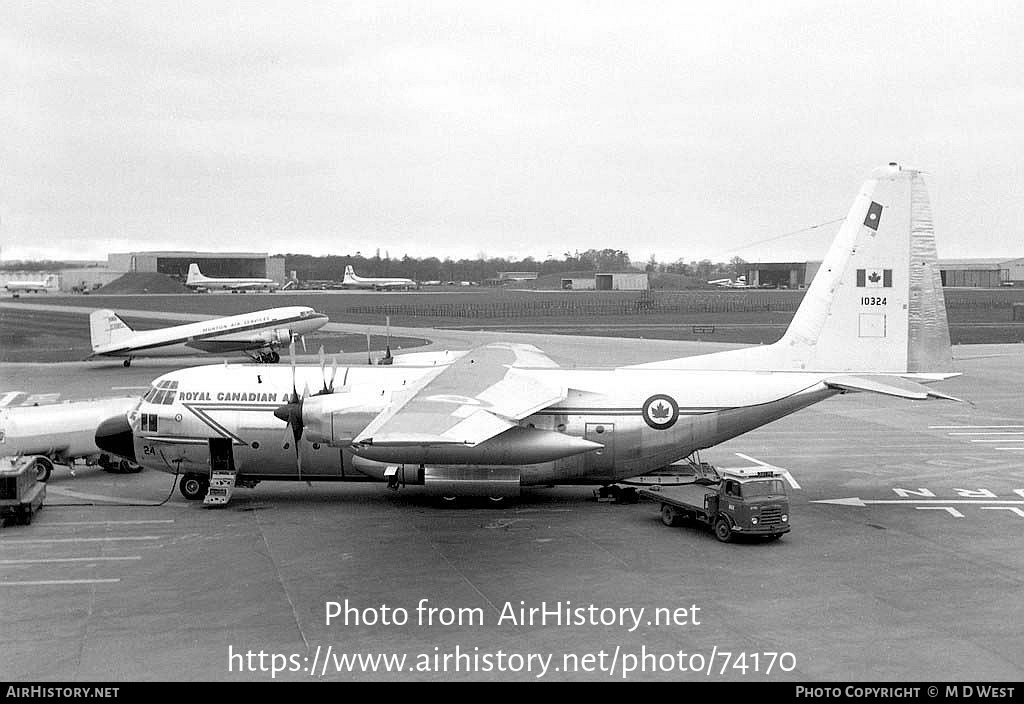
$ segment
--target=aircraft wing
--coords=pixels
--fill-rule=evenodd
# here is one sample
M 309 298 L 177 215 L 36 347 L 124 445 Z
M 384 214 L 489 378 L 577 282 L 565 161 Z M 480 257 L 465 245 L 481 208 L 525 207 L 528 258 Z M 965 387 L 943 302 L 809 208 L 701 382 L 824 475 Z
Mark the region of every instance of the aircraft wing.
M 538 366 L 529 362 L 549 359 L 532 346 L 496 343 L 474 349 L 403 395 L 397 397 L 355 438 L 353 442 L 382 446 L 476 445 L 517 425 L 518 421 L 545 407 L 565 399 L 568 390 L 549 386 L 515 367 Z
M 916 400 L 922 400 L 930 397 L 963 402 L 961 399 L 938 392 L 918 382 L 896 376 L 864 374 L 855 374 L 851 375 L 838 375 L 825 379 L 823 383 L 832 388 L 847 391 L 864 391 Z

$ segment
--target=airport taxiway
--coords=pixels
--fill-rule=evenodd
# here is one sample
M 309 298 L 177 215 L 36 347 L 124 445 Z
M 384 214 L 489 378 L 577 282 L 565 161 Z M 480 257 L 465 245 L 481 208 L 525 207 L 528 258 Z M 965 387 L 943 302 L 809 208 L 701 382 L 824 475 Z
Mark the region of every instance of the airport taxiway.
M 6 637 L 0 677 L 9 680 L 271 680 L 271 672 L 245 669 L 229 652 L 295 655 L 298 671 L 277 673 L 276 679 L 381 680 L 463 679 L 534 680 L 540 670 L 514 672 L 433 670 L 444 654 L 552 655 L 544 680 L 621 679 L 630 657 L 683 653 L 703 656 L 704 671 L 633 671 L 626 680 L 739 680 L 1006 681 L 1024 678 L 1024 550 L 1024 417 L 1018 389 L 1024 388 L 1024 345 L 982 345 L 955 348 L 963 376 L 943 383 L 940 389 L 973 403 L 911 402 L 865 394 L 836 397 L 704 453 L 704 458 L 722 466 L 746 465 L 737 452 L 789 469 L 800 488 L 792 490 L 793 531 L 775 543 L 719 544 L 708 531 L 662 526 L 655 506 L 597 503 L 587 487 L 532 488 L 505 509 L 482 506 L 442 507 L 414 487 L 392 492 L 379 485 L 265 483 L 253 490 L 239 490 L 225 509 L 207 509 L 181 499 L 168 474 L 111 475 L 94 468 L 53 472 L 46 507 L 31 526 L 0 527 L 0 630 Z M 64 390 L 66 398 L 115 395 L 121 387 L 143 386 L 169 366 L 141 360 L 128 369 L 112 364 L 0 364 L 0 389 Z M 706 344 L 515 334 L 549 352 L 556 361 L 580 366 L 631 363 L 716 349 Z M 641 626 L 498 622 L 506 605 L 536 607 L 567 602 L 582 607 L 645 609 Z M 408 610 L 406 625 L 325 623 L 327 603 L 347 601 L 368 617 L 386 607 Z M 336 671 L 341 653 L 408 655 L 405 672 Z M 416 608 L 425 598 L 429 607 L 479 610 L 483 623 L 419 625 Z M 700 624 L 655 625 L 653 610 L 690 608 L 700 607 Z M 489 334 L 416 330 L 439 345 L 460 346 Z M 793 654 L 793 669 L 764 671 L 771 652 Z M 411 671 L 424 655 L 431 672 Z

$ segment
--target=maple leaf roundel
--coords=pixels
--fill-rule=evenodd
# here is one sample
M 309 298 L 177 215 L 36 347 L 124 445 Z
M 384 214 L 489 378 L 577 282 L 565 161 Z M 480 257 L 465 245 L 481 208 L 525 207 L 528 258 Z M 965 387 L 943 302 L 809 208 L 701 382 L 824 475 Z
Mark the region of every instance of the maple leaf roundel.
M 657 394 L 648 398 L 644 403 L 642 409 L 643 420 L 652 428 L 659 430 L 666 430 L 675 424 L 678 418 L 678 405 L 672 397 L 664 394 Z

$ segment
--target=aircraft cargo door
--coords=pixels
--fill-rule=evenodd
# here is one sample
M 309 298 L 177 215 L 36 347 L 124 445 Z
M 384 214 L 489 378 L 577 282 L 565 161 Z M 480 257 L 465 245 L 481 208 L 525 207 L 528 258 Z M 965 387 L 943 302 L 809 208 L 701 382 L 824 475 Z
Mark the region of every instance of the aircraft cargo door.
M 615 423 L 585 423 L 585 439 L 594 442 L 602 444 L 604 448 L 589 454 L 590 467 L 594 470 L 612 470 L 614 466 L 615 450 L 614 440 L 615 432 Z
M 211 473 L 219 471 L 226 472 L 234 472 L 235 468 L 232 443 L 232 439 L 228 438 L 218 437 L 209 439 L 210 455 L 210 463 Z

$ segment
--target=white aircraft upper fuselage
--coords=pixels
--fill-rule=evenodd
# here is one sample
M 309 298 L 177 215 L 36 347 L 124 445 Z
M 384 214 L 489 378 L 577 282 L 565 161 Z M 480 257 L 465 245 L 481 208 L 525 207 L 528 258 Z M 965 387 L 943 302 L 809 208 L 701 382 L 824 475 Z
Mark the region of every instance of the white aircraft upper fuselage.
M 96 311 L 93 315 L 93 357 L 161 357 L 191 355 L 201 352 L 220 353 L 233 351 L 264 350 L 270 351 L 289 344 L 293 336 L 300 336 L 318 329 L 329 321 L 326 316 L 309 307 L 288 306 L 148 331 L 133 331 L 111 311 Z

